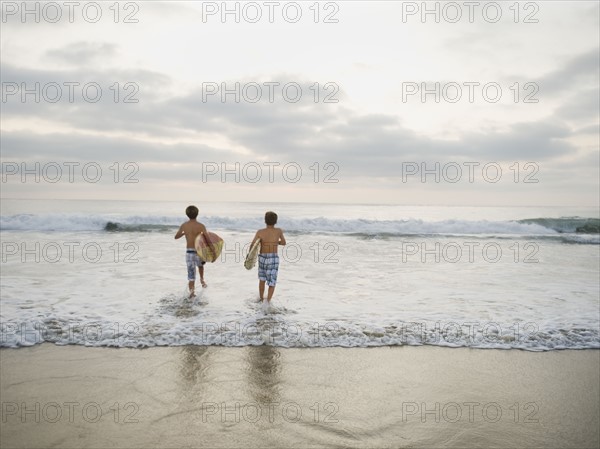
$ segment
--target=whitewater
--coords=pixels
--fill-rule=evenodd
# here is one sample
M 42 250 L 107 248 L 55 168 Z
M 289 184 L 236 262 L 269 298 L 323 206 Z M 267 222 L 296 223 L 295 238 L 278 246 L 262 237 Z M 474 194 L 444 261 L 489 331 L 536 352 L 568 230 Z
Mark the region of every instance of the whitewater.
M 220 260 L 206 266 L 207 287 L 195 301 L 185 298 L 186 275 L 183 243 L 173 239 L 188 203 L 170 202 L 3 200 L 0 228 L 2 246 L 1 307 L 1 347 L 22 347 L 47 342 L 93 346 L 134 347 L 193 345 L 267 345 L 294 347 L 416 345 L 533 350 L 599 348 L 599 214 L 594 208 L 408 206 L 339 204 L 198 203 L 200 221 L 226 241 Z M 244 255 L 267 210 L 277 211 L 289 244 L 280 250 L 281 262 L 279 281 L 271 311 L 264 313 L 257 302 L 257 272 L 243 269 Z

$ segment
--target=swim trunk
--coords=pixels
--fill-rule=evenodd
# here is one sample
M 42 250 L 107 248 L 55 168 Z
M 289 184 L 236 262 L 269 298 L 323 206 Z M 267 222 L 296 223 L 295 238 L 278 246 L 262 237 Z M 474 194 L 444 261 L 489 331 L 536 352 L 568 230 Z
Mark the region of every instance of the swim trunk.
M 258 259 L 258 276 L 260 281 L 265 281 L 268 286 L 272 287 L 276 286 L 279 263 L 279 256 L 275 253 L 269 253 L 265 254 L 259 254 Z
M 186 251 L 186 261 L 188 276 L 188 281 L 195 281 L 196 275 L 196 267 L 204 266 L 205 262 L 201 260 L 197 253 L 195 249 L 189 249 L 189 247 Z

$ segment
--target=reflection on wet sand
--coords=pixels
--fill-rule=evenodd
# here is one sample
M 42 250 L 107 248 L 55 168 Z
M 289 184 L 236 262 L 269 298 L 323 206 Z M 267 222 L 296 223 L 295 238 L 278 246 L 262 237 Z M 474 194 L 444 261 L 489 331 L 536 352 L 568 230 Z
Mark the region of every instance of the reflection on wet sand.
M 188 345 L 183 347 L 181 351 L 182 355 L 181 365 L 179 372 L 186 391 L 197 389 L 197 386 L 201 385 L 207 368 L 209 364 L 208 351 L 208 346 L 196 346 Z
M 272 346 L 263 345 L 261 346 L 255 346 L 246 348 L 246 360 L 249 368 L 246 370 L 248 381 L 248 388 L 249 396 L 259 403 L 264 405 L 280 401 L 281 366 L 280 359 L 281 356 L 280 349 Z
M 178 402 L 180 410 L 185 410 L 190 411 L 199 407 L 202 409 L 205 397 L 209 383 L 207 378 L 207 374 L 211 361 L 209 348 L 205 346 L 195 346 L 189 345 L 181 348 L 181 362 L 179 368 L 180 385 L 178 394 L 179 398 Z

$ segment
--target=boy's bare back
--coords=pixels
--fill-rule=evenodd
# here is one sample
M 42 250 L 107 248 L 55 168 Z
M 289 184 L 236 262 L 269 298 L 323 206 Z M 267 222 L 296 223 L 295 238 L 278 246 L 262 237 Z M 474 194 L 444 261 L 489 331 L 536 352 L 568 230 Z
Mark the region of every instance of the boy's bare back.
M 194 219 L 186 222 L 181 225 L 175 237 L 177 239 L 183 236 L 187 237 L 186 238 L 187 248 L 195 248 L 195 241 L 198 235 L 202 233 L 208 233 L 204 225 Z
M 258 237 L 261 241 L 260 254 L 278 253 L 278 245 L 286 245 L 285 237 L 283 235 L 283 231 L 279 228 L 269 226 L 256 232 L 255 241 Z

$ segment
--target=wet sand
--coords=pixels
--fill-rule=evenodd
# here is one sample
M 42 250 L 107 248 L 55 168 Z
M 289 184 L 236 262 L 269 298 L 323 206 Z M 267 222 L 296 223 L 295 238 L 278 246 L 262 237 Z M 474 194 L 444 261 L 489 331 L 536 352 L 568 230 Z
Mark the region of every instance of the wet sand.
M 0 441 L 1 448 L 200 447 L 232 448 L 261 447 L 370 447 L 599 447 L 600 350 L 536 352 L 429 347 L 334 348 L 288 349 L 265 346 L 235 348 L 191 346 L 138 349 L 94 348 L 45 344 L 29 348 L 0 350 L 0 387 L 2 406 Z

